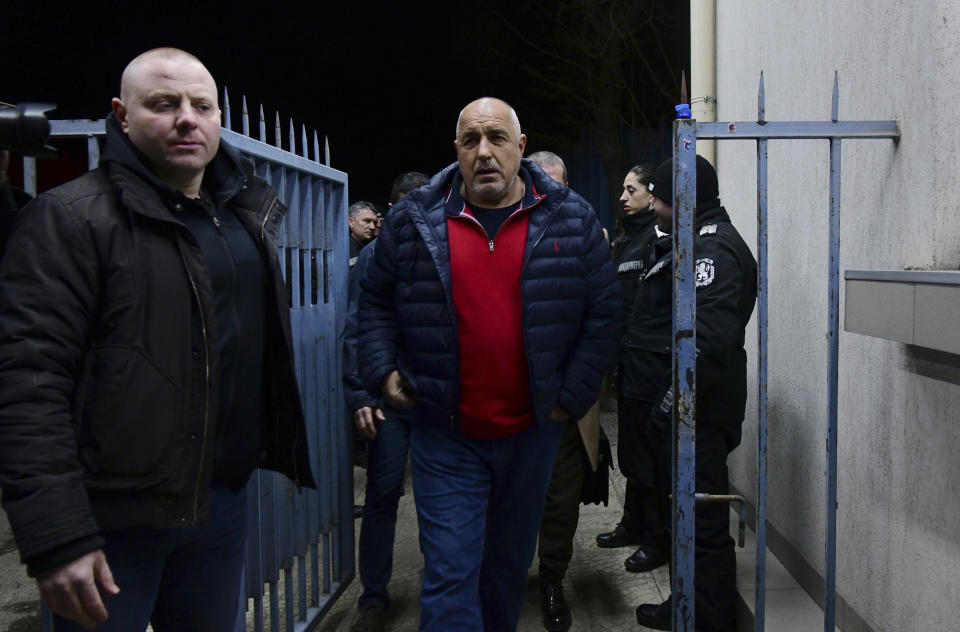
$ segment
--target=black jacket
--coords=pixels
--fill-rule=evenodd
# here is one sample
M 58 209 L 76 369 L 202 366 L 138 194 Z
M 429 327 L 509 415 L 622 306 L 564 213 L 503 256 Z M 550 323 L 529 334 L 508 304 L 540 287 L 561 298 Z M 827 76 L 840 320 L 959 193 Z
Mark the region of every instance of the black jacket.
M 696 268 L 697 423 L 717 424 L 726 432 L 730 449 L 739 444 L 746 399 L 746 355 L 744 349 L 745 330 L 754 307 L 757 292 L 756 261 L 717 199 L 697 210 L 695 248 Z M 653 403 L 655 411 L 667 393 L 671 380 L 673 273 L 672 239 L 668 236 L 656 240 L 655 247 L 659 256 L 638 287 L 634 310 L 628 325 L 624 389 L 627 397 Z
M 655 218 L 653 212 L 641 211 L 633 214 L 621 216 L 621 224 L 625 233 L 613 243 L 613 257 L 623 294 L 624 304 L 625 322 L 629 322 L 640 280 L 655 261 L 652 257 L 652 245 L 656 237 Z M 621 345 L 621 363 L 622 361 L 623 345 Z
M 137 526 L 170 527 L 191 526 L 205 521 L 218 415 L 218 365 L 216 309 L 211 280 L 196 239 L 176 215 L 186 198 L 152 181 L 138 153 L 110 119 L 102 167 L 40 196 L 21 212 L 0 271 L 0 487 L 21 556 L 32 574 L 56 566 L 102 546 L 99 530 Z M 221 141 L 220 150 L 205 172 L 204 188 L 214 193 L 229 192 L 228 203 L 263 254 L 268 268 L 264 367 L 263 452 L 261 466 L 282 472 L 301 485 L 314 486 L 309 464 L 305 424 L 295 378 L 287 293 L 277 260 L 275 236 L 285 209 L 274 192 L 231 147 Z

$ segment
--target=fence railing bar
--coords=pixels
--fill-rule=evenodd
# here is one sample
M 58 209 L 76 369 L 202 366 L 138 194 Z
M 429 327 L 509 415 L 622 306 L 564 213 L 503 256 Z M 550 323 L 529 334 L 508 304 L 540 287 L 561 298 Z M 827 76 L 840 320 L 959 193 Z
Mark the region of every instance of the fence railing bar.
M 246 96 L 244 94 L 242 97 L 242 117 L 241 121 L 242 125 L 242 134 L 246 137 L 250 137 L 250 124 L 249 115 Z
M 824 632 L 833 632 L 835 628 L 836 555 L 837 527 L 836 523 L 837 497 L 838 439 L 837 432 L 839 354 L 840 232 L 841 167 L 841 138 L 830 138 L 830 210 L 829 214 L 828 327 L 828 400 L 826 472 L 826 517 L 824 591 Z M 832 121 L 838 120 L 838 76 L 835 72 L 831 112 Z
M 260 103 L 259 110 L 259 120 L 258 124 L 259 132 L 259 138 L 260 142 L 266 145 L 267 141 L 266 130 L 266 122 L 263 105 Z
M 832 138 L 895 139 L 900 137 L 897 121 L 770 121 L 762 123 L 755 121 L 744 121 L 740 122 L 697 122 L 697 138 L 719 140 L 736 138 L 747 139 L 827 139 Z
M 288 149 L 291 154 L 297 155 L 296 137 L 295 126 L 292 116 L 289 122 L 289 130 L 288 135 L 289 143 L 289 147 Z
M 223 126 L 225 129 L 232 130 L 231 117 L 231 113 L 229 97 L 227 86 L 224 86 L 223 91 L 223 98 L 224 102 L 223 113 Z
M 278 110 L 275 114 L 275 134 L 274 141 L 276 149 L 282 149 L 281 140 L 281 130 L 280 115 Z
M 756 538 L 755 598 L 754 626 L 755 632 L 763 632 L 765 623 L 766 536 L 767 450 L 767 385 L 768 353 L 768 251 L 768 140 L 757 139 L 757 243 L 758 271 L 758 348 L 759 352 L 758 373 L 758 427 L 756 477 L 757 493 L 755 534 Z M 763 73 L 761 72 L 758 94 L 758 122 L 765 122 L 765 91 Z
M 325 165 L 329 167 L 332 166 L 332 161 L 330 147 L 329 138 L 325 134 L 324 144 Z
M 672 505 L 674 574 L 672 583 L 673 607 L 673 629 L 679 632 L 693 632 L 695 628 L 694 587 L 695 481 L 695 391 L 696 301 L 695 296 L 694 211 L 696 196 L 696 120 L 685 119 L 674 122 L 675 138 L 673 152 L 674 187 L 673 242 L 674 255 L 673 270 L 675 288 L 673 322 L 674 345 L 673 362 L 673 461 L 674 479 Z
M 23 156 L 23 168 L 24 190 L 30 195 L 36 198 L 37 192 L 37 177 L 36 158 L 31 156 Z
M 316 130 L 314 130 L 313 135 L 313 161 L 319 164 L 320 162 L 320 153 L 318 137 Z

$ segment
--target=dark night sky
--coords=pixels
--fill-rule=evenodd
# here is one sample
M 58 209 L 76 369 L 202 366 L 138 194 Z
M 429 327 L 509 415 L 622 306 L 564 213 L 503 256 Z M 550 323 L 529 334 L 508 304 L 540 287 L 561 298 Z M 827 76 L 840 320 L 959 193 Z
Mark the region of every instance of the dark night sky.
M 511 15 L 525 0 L 454 3 L 295 3 L 237 2 L 216 4 L 148 1 L 123 3 L 6 1 L 0 19 L 0 101 L 48 101 L 59 105 L 52 118 L 103 118 L 109 111 L 110 98 L 117 95 L 121 71 L 129 60 L 144 50 L 161 45 L 178 46 L 200 57 L 221 87 L 229 87 L 235 129 L 240 125 L 240 96 L 246 94 L 252 111 L 262 103 L 270 122 L 278 108 L 285 140 L 290 118 L 309 129 L 329 137 L 333 166 L 349 173 L 351 201 L 362 197 L 385 205 L 393 177 L 402 171 L 417 170 L 432 174 L 455 159 L 452 143 L 458 109 L 479 95 L 499 96 L 515 106 L 528 136 L 528 153 L 542 148 L 533 132 L 545 116 L 530 93 L 515 60 L 524 58 L 529 49 L 503 27 L 497 16 Z

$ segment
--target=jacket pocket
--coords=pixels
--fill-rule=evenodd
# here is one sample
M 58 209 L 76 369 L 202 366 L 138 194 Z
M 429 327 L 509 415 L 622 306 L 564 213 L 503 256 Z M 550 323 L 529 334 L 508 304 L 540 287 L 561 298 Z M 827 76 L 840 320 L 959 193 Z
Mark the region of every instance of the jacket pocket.
M 80 459 L 89 478 L 116 477 L 138 477 L 145 483 L 169 478 L 176 462 L 176 451 L 181 445 L 187 422 L 183 419 L 180 391 L 149 359 L 136 349 L 120 347 L 90 347 L 81 386 L 82 405 L 78 411 L 78 450 Z

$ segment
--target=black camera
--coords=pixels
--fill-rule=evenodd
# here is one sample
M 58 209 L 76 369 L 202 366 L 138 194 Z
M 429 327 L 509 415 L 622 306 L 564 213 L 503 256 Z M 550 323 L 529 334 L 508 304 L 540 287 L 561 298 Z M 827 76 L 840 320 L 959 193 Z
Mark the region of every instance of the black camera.
M 0 107 L 0 149 L 8 150 L 28 156 L 54 157 L 57 149 L 45 144 L 50 134 L 50 124 L 45 113 L 55 109 L 56 105 L 43 103 L 22 103 L 12 106 Z

